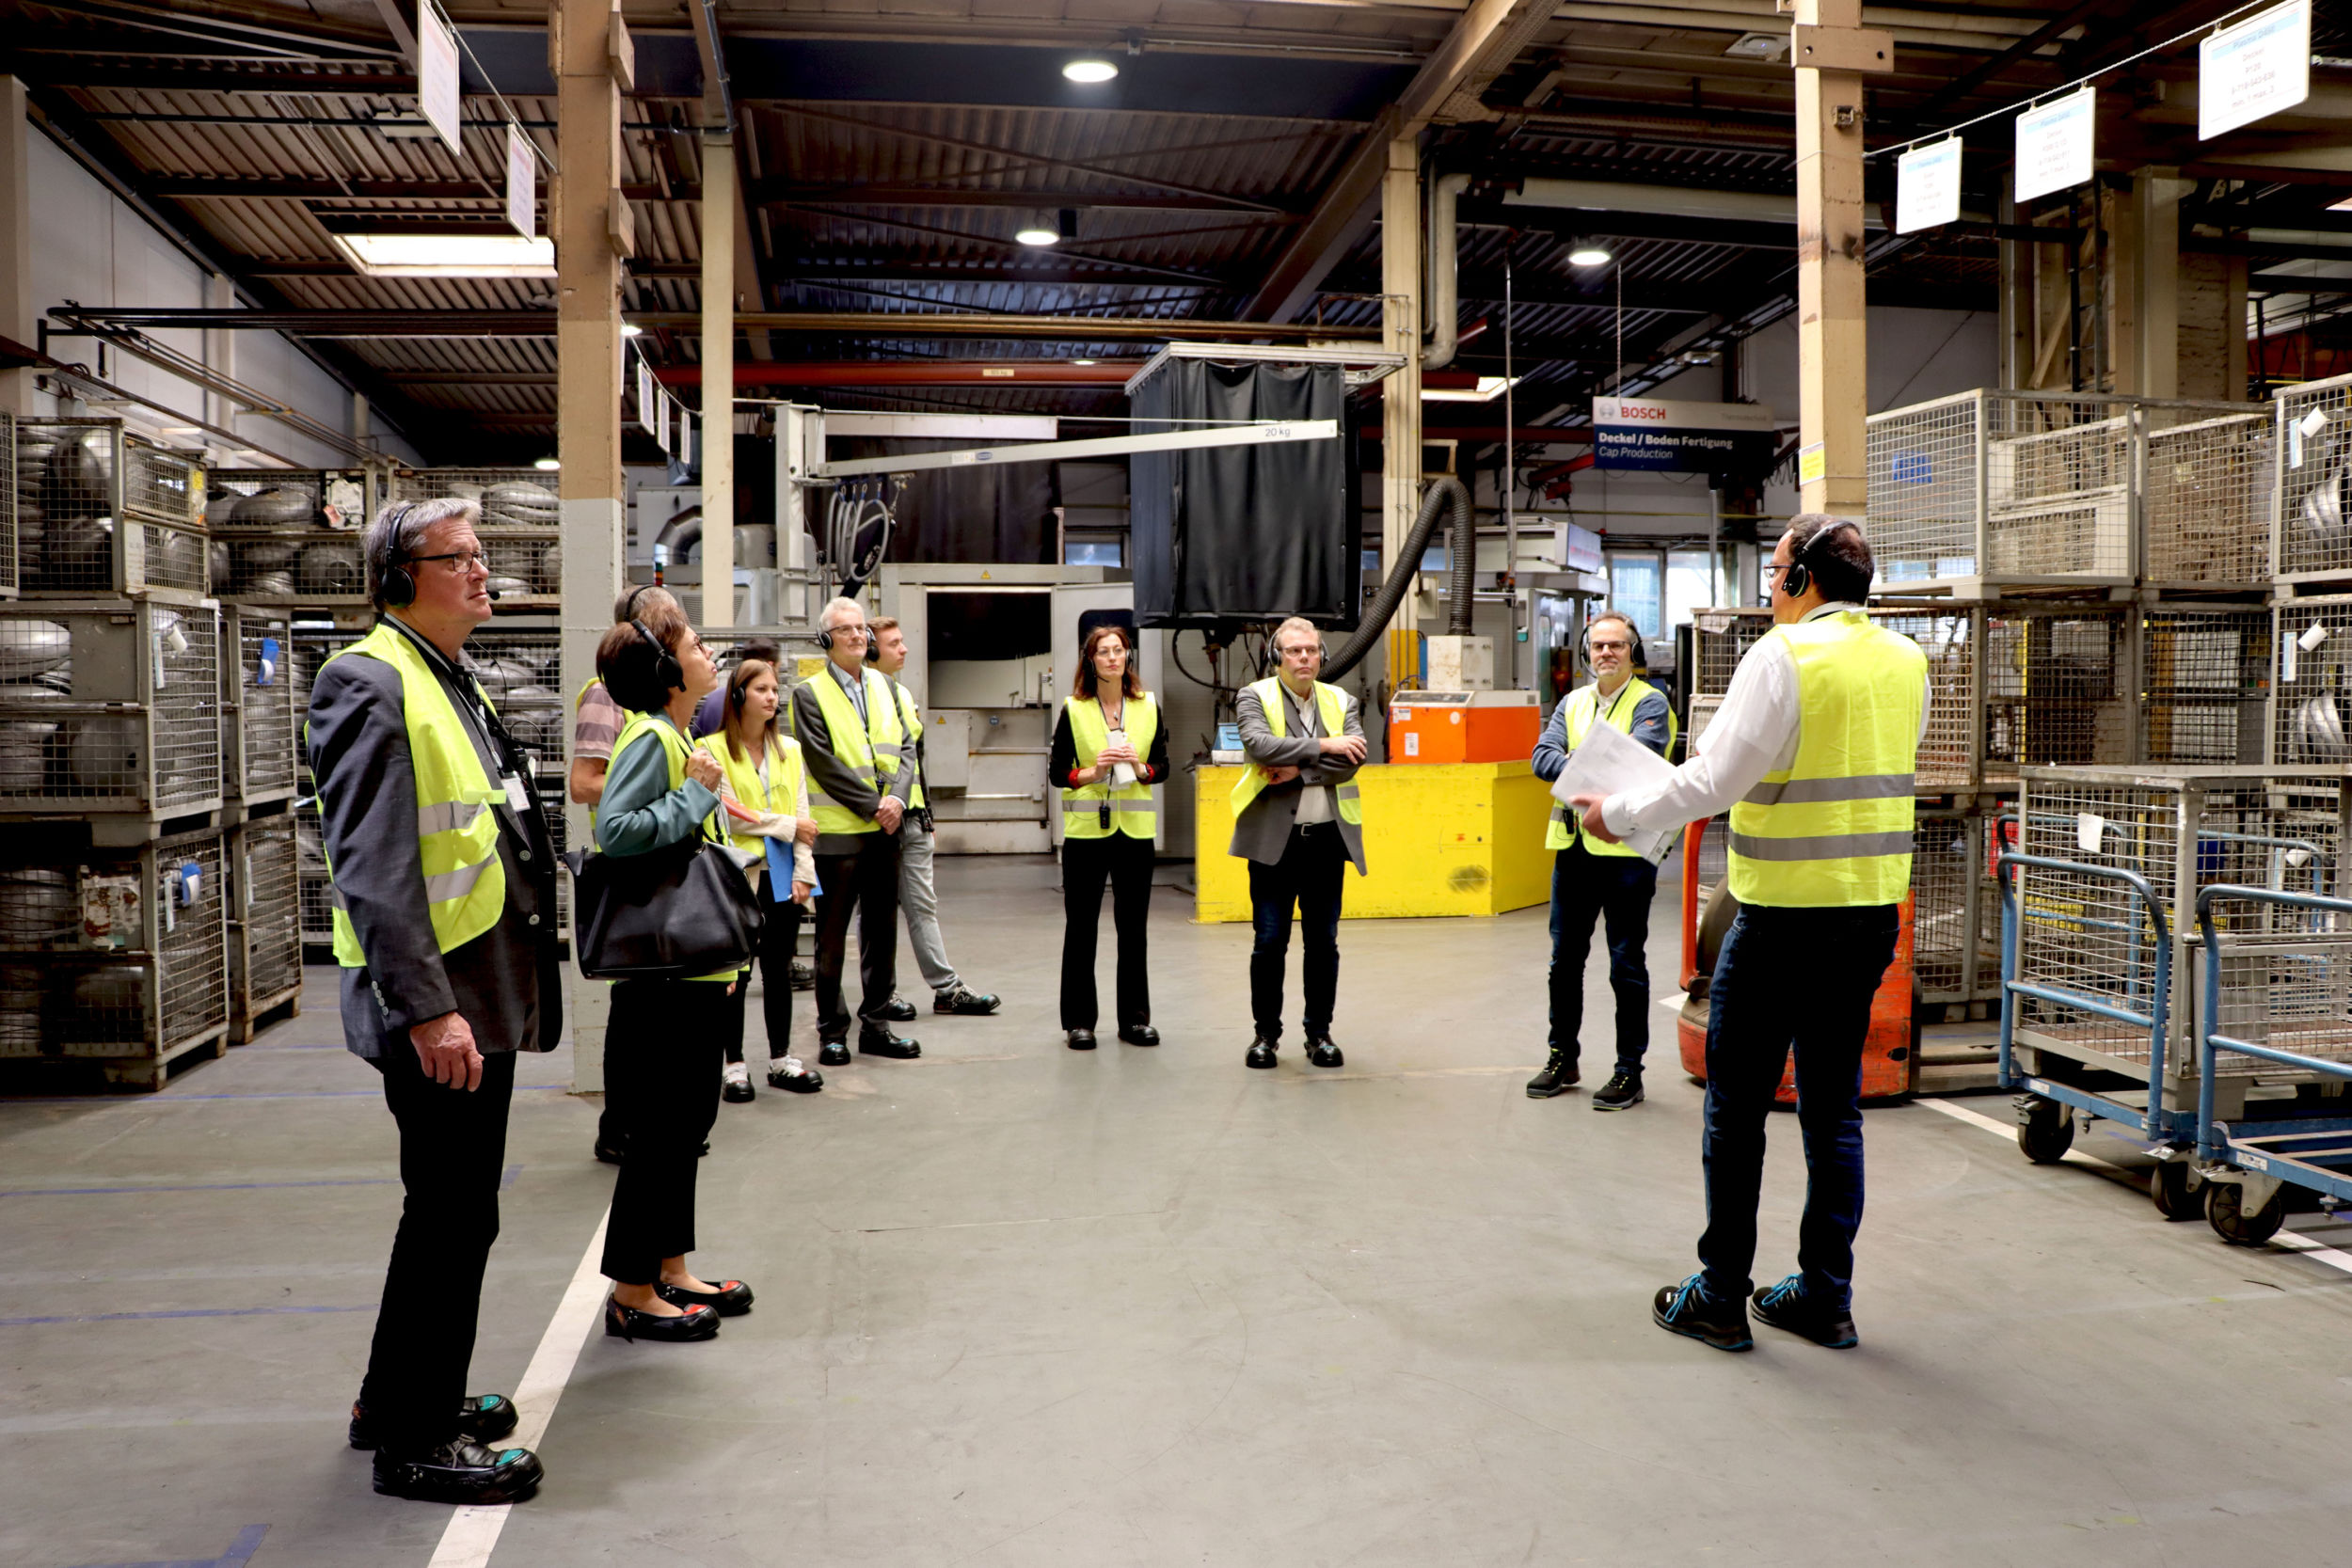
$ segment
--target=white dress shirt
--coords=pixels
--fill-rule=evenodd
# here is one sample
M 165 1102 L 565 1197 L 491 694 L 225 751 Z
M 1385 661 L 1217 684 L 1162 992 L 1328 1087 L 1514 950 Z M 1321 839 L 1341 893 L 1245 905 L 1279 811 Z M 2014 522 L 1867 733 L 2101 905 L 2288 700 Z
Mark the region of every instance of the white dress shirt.
M 1718 714 L 1692 746 L 1696 753 L 1665 781 L 1613 795 L 1603 803 L 1602 821 L 1613 834 L 1668 829 L 1724 813 L 1769 774 L 1792 766 L 1802 732 L 1802 705 L 1793 658 L 1782 641 L 1767 638 L 1741 658 Z M 1802 617 L 1804 621 L 1864 608 L 1858 604 L 1836 602 L 1821 605 Z M 1920 735 L 1923 739 L 1933 689 L 1931 670 L 1923 691 Z

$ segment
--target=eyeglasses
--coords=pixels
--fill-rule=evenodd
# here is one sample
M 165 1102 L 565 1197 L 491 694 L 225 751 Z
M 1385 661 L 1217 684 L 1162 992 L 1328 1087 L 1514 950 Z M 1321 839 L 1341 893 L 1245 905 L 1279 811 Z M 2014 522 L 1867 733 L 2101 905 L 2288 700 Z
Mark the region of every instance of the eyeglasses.
M 1629 652 L 1632 645 L 1630 641 L 1615 640 L 1594 640 L 1590 645 L 1594 652 Z
M 466 575 L 477 570 L 487 571 L 486 556 L 480 550 L 408 557 L 409 563 L 414 564 L 435 562 L 449 562 L 454 563 L 451 569 L 457 575 Z

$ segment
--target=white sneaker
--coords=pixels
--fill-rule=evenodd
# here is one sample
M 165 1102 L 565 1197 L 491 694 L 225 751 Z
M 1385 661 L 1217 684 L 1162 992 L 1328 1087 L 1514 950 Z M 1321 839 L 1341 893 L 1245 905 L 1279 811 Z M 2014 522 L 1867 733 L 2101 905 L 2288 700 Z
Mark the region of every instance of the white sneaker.
M 724 1063 L 723 1077 L 723 1099 L 729 1102 L 745 1102 L 753 1100 L 755 1092 L 750 1081 L 746 1065 L 739 1062 Z
M 772 1061 L 768 1072 L 768 1080 L 771 1087 L 796 1093 L 812 1093 L 822 1089 L 823 1081 L 819 1073 L 810 1069 L 796 1055 L 787 1055 Z

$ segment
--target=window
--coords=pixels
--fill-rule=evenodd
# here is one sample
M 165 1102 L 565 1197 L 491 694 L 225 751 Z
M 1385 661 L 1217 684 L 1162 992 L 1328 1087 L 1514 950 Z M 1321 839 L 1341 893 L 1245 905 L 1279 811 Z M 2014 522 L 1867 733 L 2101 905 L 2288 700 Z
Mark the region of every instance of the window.
M 1668 628 L 1692 621 L 1696 610 L 1728 604 L 1729 594 L 1719 591 L 1715 580 L 1714 561 L 1709 551 L 1675 551 L 1667 557 L 1663 622 Z
M 1613 553 L 1609 556 L 1610 607 L 1629 616 L 1645 638 L 1656 638 L 1661 635 L 1660 616 L 1661 606 L 1661 561 L 1658 555 L 1645 553 Z
M 1117 539 L 1100 540 L 1073 540 L 1066 541 L 1065 564 L 1089 566 L 1118 567 L 1123 565 L 1122 542 Z

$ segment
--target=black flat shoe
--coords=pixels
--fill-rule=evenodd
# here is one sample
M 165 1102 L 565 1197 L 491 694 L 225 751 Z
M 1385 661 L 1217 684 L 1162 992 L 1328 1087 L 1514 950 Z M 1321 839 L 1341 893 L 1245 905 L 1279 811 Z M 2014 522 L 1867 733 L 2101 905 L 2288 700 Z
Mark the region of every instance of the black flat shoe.
M 1277 1065 L 1277 1048 L 1274 1042 L 1261 1037 L 1254 1038 L 1246 1055 L 1246 1066 L 1252 1069 L 1274 1069 Z
M 720 1313 L 712 1307 L 701 1305 L 687 1306 L 680 1317 L 660 1316 L 627 1307 L 608 1297 L 604 1323 L 606 1335 L 635 1342 L 639 1339 L 674 1343 L 693 1342 L 716 1338 L 720 1328 Z
M 1154 1047 L 1160 1043 L 1160 1037 L 1156 1030 L 1149 1023 L 1123 1026 L 1118 1033 L 1118 1037 L 1124 1042 L 1142 1047 Z
M 512 1401 L 499 1395 L 470 1397 L 461 1402 L 455 1428 L 460 1439 L 491 1445 L 516 1429 L 519 1417 Z M 372 1450 L 379 1448 L 379 1439 L 373 1423 L 362 1402 L 354 1402 L 348 1432 L 349 1446 L 354 1449 Z
M 625 1146 L 617 1141 L 611 1141 L 599 1136 L 594 1146 L 595 1158 L 600 1162 L 617 1166 L 624 1163 L 626 1155 Z
M 378 1450 L 373 1462 L 373 1490 L 379 1494 L 426 1501 L 466 1505 L 487 1505 L 519 1501 L 532 1496 L 544 1477 L 537 1455 L 519 1448 L 494 1449 L 460 1437 L 430 1449 L 402 1456 Z
M 918 1010 L 913 1003 L 894 995 L 882 1010 L 882 1016 L 894 1022 L 911 1022 L 918 1016 Z
M 896 1036 L 885 1031 L 875 1031 L 861 1035 L 857 1049 L 859 1053 L 896 1059 L 912 1059 L 921 1056 L 921 1047 L 916 1040 Z
M 1097 1049 L 1097 1037 L 1091 1030 L 1082 1029 L 1073 1029 L 1066 1032 L 1066 1044 L 1070 1050 L 1089 1052 Z
M 851 1060 L 851 1054 L 846 1041 L 826 1041 L 820 1043 L 819 1061 L 824 1066 L 845 1066 Z
M 934 993 L 932 1011 L 936 1014 L 968 1016 L 984 1016 L 995 1013 L 1001 1005 L 1000 998 L 993 993 L 981 993 L 958 986 L 947 991 Z
M 1343 1051 L 1327 1035 L 1309 1037 L 1306 1043 L 1308 1057 L 1311 1063 L 1318 1068 L 1336 1069 L 1345 1065 Z
M 672 1305 L 687 1308 L 705 1307 L 714 1309 L 721 1317 L 733 1317 L 747 1314 L 752 1308 L 754 1298 L 751 1289 L 741 1280 L 718 1281 L 720 1289 L 714 1292 L 698 1292 L 665 1283 L 656 1284 L 657 1294 Z

